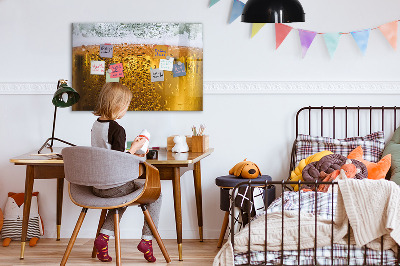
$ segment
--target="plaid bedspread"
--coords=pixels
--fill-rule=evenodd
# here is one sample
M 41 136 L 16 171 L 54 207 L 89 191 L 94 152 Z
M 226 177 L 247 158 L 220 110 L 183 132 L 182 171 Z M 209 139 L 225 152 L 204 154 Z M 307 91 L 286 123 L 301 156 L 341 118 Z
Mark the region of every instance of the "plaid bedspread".
M 362 247 L 358 247 L 354 245 L 350 245 L 350 255 L 349 257 L 348 245 L 333 244 L 333 263 L 332 260 L 332 247 L 328 246 L 316 249 L 316 255 L 317 265 L 380 265 L 383 257 L 383 265 L 395 265 L 396 259 L 394 252 L 391 250 L 385 250 L 381 259 L 381 252 Z M 336 201 L 336 194 L 317 192 L 317 197 L 315 197 L 315 192 L 294 192 L 290 191 L 284 193 L 283 197 L 277 198 L 269 207 L 266 214 L 275 212 L 282 211 L 282 202 L 284 210 L 297 210 L 300 208 L 300 212 L 306 212 L 315 214 L 327 219 L 332 219 L 332 207 L 335 215 Z M 297 250 L 287 251 L 283 251 L 283 265 L 298 265 L 298 259 L 300 259 L 300 265 L 314 265 L 314 249 L 305 249 L 300 251 L 299 256 Z M 281 265 L 281 251 L 267 251 L 267 253 L 263 252 L 250 252 L 250 265 L 256 265 L 260 264 L 265 265 Z M 239 254 L 235 254 L 235 265 L 249 265 L 248 260 L 248 253 L 243 253 Z M 265 213 L 253 217 L 256 219 L 261 215 L 265 215 Z M 265 254 L 267 258 L 267 262 L 265 263 Z
M 348 264 L 348 252 L 347 245 L 342 245 L 334 244 L 333 249 L 333 261 L 332 263 L 331 248 L 330 246 L 321 248 L 317 248 L 316 253 L 317 256 L 316 261 L 317 261 L 316 265 L 324 265 L 328 266 L 332 265 L 396 265 L 396 261 L 394 252 L 390 250 L 383 251 L 383 264 L 381 264 L 381 252 L 369 249 L 361 248 L 350 244 L 350 259 Z M 300 250 L 300 265 L 314 265 L 314 249 Z M 297 251 L 284 251 L 283 258 L 283 265 L 298 265 L 298 256 Z M 250 252 L 250 265 L 264 265 L 265 252 Z M 267 252 L 267 260 L 266 265 L 281 265 L 281 251 L 276 252 Z M 235 254 L 235 265 L 248 265 L 248 253 L 243 253 L 241 254 Z M 364 254 L 366 251 L 366 257 L 364 262 Z

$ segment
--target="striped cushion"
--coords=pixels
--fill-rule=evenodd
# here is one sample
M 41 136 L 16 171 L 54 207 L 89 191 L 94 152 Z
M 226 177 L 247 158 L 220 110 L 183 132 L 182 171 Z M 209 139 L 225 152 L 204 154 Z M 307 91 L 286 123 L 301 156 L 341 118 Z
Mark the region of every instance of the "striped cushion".
M 379 132 L 372 133 L 363 137 L 354 137 L 342 139 L 335 139 L 327 137 L 314 136 L 299 134 L 296 140 L 296 155 L 295 160 L 296 166 L 303 159 L 316 153 L 324 150 L 328 150 L 334 153 L 343 155 L 347 157 L 350 152 L 358 146 L 361 146 L 364 152 L 364 159 L 371 162 L 377 162 L 380 160 L 384 147 L 384 135 L 383 131 L 377 131 Z
M 22 218 L 17 218 L 19 219 L 11 220 L 4 220 L 3 227 L 1 233 L 3 239 L 6 238 L 10 238 L 13 240 L 21 240 L 22 224 Z M 40 238 L 40 237 L 39 217 L 33 217 L 29 219 L 28 226 L 27 239 L 30 239 L 34 237 Z

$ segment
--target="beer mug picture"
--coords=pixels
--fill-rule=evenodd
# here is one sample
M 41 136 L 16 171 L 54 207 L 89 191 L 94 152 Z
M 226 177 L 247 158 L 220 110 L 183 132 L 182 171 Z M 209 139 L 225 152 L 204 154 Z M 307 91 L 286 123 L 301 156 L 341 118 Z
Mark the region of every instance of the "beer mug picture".
M 81 97 L 80 101 L 73 106 L 73 111 L 92 111 L 96 105 L 98 94 L 105 82 L 120 82 L 132 90 L 133 98 L 128 110 L 133 111 L 203 111 L 203 28 L 201 23 L 74 23 L 72 33 L 72 87 L 77 90 Z

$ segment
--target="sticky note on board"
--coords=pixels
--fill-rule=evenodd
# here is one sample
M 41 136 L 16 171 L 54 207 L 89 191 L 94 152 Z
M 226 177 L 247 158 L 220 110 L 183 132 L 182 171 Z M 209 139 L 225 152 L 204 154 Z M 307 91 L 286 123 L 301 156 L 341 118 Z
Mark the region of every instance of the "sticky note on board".
M 186 76 L 186 73 L 185 64 L 181 63 L 182 64 L 174 64 L 173 67 L 173 77 L 177 77 Z
M 91 72 L 89 72 L 93 75 L 104 75 L 105 69 L 105 61 L 91 61 Z
M 164 71 L 159 69 L 152 69 L 150 70 L 151 74 L 151 82 L 165 81 L 164 80 Z
M 115 78 L 111 78 L 110 75 L 110 73 L 106 72 L 106 82 L 119 82 L 120 78 L 119 77 Z
M 173 66 L 174 58 L 169 58 L 171 59 L 160 59 L 159 68 L 161 70 L 171 71 L 173 70 Z
M 113 45 L 109 44 L 101 44 L 100 47 L 100 57 L 108 58 L 112 58 L 113 56 Z
M 115 63 L 117 64 L 112 64 L 109 66 L 109 70 L 110 68 L 112 72 L 110 74 L 110 78 L 113 78 L 124 77 L 123 71 L 123 67 L 122 63 Z
M 154 58 L 161 59 L 162 57 L 162 59 L 166 58 L 168 51 L 168 46 L 166 45 L 155 45 L 154 48 L 153 53 L 154 51 Z

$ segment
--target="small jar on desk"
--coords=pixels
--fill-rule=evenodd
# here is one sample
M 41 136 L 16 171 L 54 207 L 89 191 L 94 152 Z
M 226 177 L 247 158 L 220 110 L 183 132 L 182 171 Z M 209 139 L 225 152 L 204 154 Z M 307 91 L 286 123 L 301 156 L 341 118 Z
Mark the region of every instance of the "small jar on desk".
M 237 185 L 243 182 L 247 182 L 251 180 L 251 182 L 257 181 L 259 182 L 272 181 L 271 177 L 267 175 L 262 175 L 256 178 L 252 179 L 246 179 L 232 175 L 225 176 L 216 177 L 215 181 L 216 185 L 220 187 L 220 209 L 225 212 L 225 216 L 223 222 L 219 239 L 217 247 L 220 248 L 222 244 L 226 231 L 228 225 L 230 212 L 230 190 L 234 188 Z M 275 199 L 275 186 L 269 185 L 264 191 L 264 199 L 267 208 Z M 252 187 L 264 187 L 264 185 L 253 184 Z

